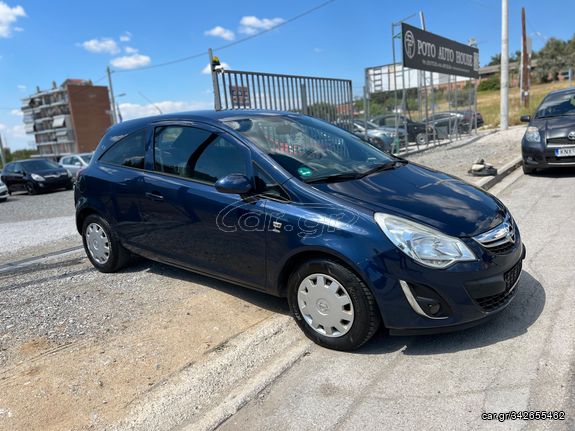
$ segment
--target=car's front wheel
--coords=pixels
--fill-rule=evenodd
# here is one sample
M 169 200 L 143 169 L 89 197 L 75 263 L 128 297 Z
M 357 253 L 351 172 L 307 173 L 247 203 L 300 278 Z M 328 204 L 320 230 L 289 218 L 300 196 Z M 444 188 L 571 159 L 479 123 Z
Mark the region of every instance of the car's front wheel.
M 31 182 L 27 182 L 25 186 L 26 190 L 29 195 L 34 195 L 38 193 L 38 192 L 35 185 Z
M 428 143 L 428 137 L 426 133 L 418 133 L 416 137 L 416 141 L 418 145 L 424 145 Z
M 105 219 L 95 214 L 91 214 L 84 220 L 82 232 L 83 243 L 87 256 L 95 268 L 102 272 L 106 273 L 115 272 L 125 266 L 129 260 L 130 254 L 122 245 L 114 233 Z
M 371 339 L 379 327 L 381 320 L 375 300 L 370 290 L 358 276 L 343 265 L 328 259 L 317 259 L 303 263 L 291 275 L 288 282 L 288 299 L 291 311 L 296 321 L 307 337 L 316 343 L 325 347 L 337 350 L 355 350 Z

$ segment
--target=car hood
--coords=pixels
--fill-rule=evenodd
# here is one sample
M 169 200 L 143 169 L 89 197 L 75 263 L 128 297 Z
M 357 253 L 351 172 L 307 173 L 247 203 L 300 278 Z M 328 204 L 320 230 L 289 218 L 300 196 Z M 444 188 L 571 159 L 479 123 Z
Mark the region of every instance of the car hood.
M 394 169 L 380 172 L 360 179 L 333 183 L 317 183 L 313 186 L 324 192 L 328 193 L 375 212 L 383 212 L 411 219 L 435 228 L 451 236 L 470 237 L 491 229 L 499 224 L 504 220 L 506 209 L 498 200 L 491 195 L 455 177 L 411 163 Z
M 554 138 L 559 138 L 568 136 L 569 132 L 575 131 L 575 116 L 558 116 L 560 117 L 555 117 L 536 119 L 532 120 L 530 125 L 537 127 L 541 131 L 545 133 L 544 137 L 547 139 Z

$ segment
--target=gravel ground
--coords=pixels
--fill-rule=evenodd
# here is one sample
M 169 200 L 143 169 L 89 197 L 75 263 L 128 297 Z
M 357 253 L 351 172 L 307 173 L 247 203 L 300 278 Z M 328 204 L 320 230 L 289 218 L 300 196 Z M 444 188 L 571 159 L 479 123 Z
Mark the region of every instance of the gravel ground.
M 405 157 L 414 162 L 439 170 L 446 172 L 470 182 L 475 182 L 484 177 L 473 177 L 467 173 L 476 160 L 482 159 L 499 169 L 521 154 L 521 139 L 525 130 L 525 126 L 510 127 L 507 131 L 489 134 L 472 143 L 460 143 L 456 142 Z

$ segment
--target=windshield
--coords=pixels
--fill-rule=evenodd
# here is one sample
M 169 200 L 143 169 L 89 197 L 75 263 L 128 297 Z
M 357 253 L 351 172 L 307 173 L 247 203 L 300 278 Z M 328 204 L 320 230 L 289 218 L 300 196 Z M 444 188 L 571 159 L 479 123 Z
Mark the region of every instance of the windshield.
M 379 150 L 352 134 L 322 121 L 303 116 L 275 115 L 273 116 L 256 116 L 225 121 L 226 124 L 247 138 L 281 165 L 287 171 L 301 180 L 308 182 L 327 177 L 342 176 L 366 173 L 377 166 L 398 160 Z
M 39 160 L 22 161 L 21 164 L 25 170 L 31 172 L 51 169 L 55 169 L 59 168 L 59 165 L 52 161 L 43 159 L 37 159 Z
M 561 94 L 549 96 L 543 100 L 536 113 L 534 118 L 555 117 L 553 116 L 571 115 L 575 114 L 575 93 L 568 93 L 566 94 Z

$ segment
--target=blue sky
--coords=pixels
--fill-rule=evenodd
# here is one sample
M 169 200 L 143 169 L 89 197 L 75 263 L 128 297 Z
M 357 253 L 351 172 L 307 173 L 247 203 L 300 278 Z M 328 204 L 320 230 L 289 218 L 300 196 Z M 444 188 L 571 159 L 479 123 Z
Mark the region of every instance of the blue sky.
M 211 79 L 201 71 L 207 64 L 207 50 L 271 27 L 319 4 L 322 0 L 300 0 L 280 1 L 258 0 L 179 1 L 93 0 L 73 1 L 55 0 L 0 0 L 0 131 L 12 149 L 25 148 L 33 137 L 24 135 L 19 109 L 21 98 L 33 93 L 36 87 L 49 88 L 53 80 L 59 84 L 67 78 L 101 79 L 108 64 L 118 72 L 114 74 L 115 94 L 126 93 L 118 100 L 125 118 L 153 114 L 155 110 L 146 99 L 153 101 L 166 111 L 212 108 Z M 360 94 L 365 67 L 391 62 L 390 24 L 421 10 L 425 13 L 428 30 L 465 43 L 473 36 L 478 40 L 482 65 L 500 49 L 501 0 L 409 0 L 395 1 L 373 0 L 337 0 L 318 11 L 251 40 L 217 53 L 232 69 L 328 76 L 353 79 L 355 91 Z M 510 0 L 510 52 L 520 48 L 520 6 L 526 6 L 529 33 L 533 35 L 534 49 L 539 49 L 548 37 L 570 38 L 573 34 L 572 18 L 575 14 L 575 2 L 556 0 L 552 1 Z M 138 70 L 138 66 L 156 64 L 204 51 L 205 57 L 161 68 Z M 418 25 L 418 19 L 411 19 L 411 23 Z

